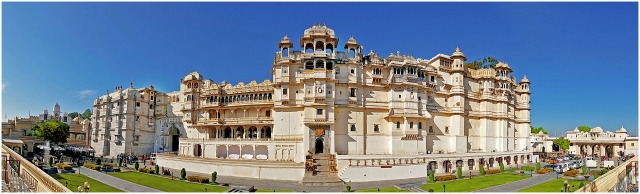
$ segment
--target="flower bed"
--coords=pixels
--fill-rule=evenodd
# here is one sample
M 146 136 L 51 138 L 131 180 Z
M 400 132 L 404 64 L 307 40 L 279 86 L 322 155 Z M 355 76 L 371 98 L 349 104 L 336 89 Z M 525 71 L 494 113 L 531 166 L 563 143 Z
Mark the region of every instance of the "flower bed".
M 87 163 L 86 164 L 85 162 L 84 167 L 86 167 L 90 169 L 99 171 L 101 170 L 101 166 L 99 165 Z
M 577 170 L 571 170 L 564 172 L 564 176 L 575 176 L 580 173 L 579 172 L 578 170 Z
M 456 176 L 454 175 L 444 175 L 442 176 L 436 176 L 435 179 L 437 181 L 444 181 L 455 180 L 456 178 Z
M 70 164 L 62 163 L 57 163 L 56 166 L 59 169 L 68 170 L 72 170 L 73 168 Z
M 523 166 L 521 169 L 521 170 L 526 171 L 535 171 L 535 167 L 527 166 Z
M 539 174 L 546 174 L 552 172 L 552 169 L 548 168 L 543 168 L 545 169 L 537 170 L 536 173 Z
M 488 175 L 501 173 L 500 172 L 500 170 L 499 169 L 496 169 L 492 170 L 487 170 L 484 172 Z
M 153 172 L 153 169 L 147 168 L 139 168 L 138 171 L 141 172 L 147 173 L 149 174 L 153 174 L 154 170 Z
M 187 180 L 191 182 L 205 183 L 209 183 L 209 178 L 197 176 L 187 176 Z

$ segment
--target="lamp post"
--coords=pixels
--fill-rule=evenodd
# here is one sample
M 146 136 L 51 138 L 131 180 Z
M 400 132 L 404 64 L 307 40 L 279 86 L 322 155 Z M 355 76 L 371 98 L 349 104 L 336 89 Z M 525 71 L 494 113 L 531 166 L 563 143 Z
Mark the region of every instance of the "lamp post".
M 443 192 L 446 192 L 446 184 L 443 184 Z
M 88 192 L 90 188 L 90 185 L 88 181 L 84 183 L 84 186 L 85 192 L 89 193 Z

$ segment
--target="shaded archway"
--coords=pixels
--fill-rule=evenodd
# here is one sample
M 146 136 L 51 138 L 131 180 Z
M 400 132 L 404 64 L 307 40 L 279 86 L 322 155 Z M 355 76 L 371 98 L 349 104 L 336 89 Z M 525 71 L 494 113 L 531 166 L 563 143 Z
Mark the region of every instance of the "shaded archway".
M 324 143 L 322 138 L 318 138 L 316 141 L 315 146 L 315 152 L 316 154 L 323 153 L 324 153 Z
M 174 125 L 176 124 L 171 124 L 173 125 L 169 128 L 169 132 L 168 134 L 171 138 L 171 151 L 178 151 L 179 149 L 179 144 L 180 130 Z
M 224 145 L 217 145 L 216 148 L 216 152 L 217 156 L 215 157 L 220 158 L 226 158 L 228 154 L 227 151 L 227 147 Z
M 470 159 L 469 158 L 468 163 L 469 170 L 474 170 L 474 166 L 475 162 L 474 159 Z
M 224 129 L 223 138 L 231 138 L 232 134 L 232 129 L 229 127 L 227 127 Z
M 198 144 L 194 145 L 194 151 L 193 149 L 194 153 L 193 152 L 194 156 L 198 157 L 202 155 L 202 148 L 201 144 Z
M 428 168 L 428 172 L 435 172 L 435 169 L 437 169 L 437 162 L 435 161 L 431 161 L 430 163 L 429 161 Z

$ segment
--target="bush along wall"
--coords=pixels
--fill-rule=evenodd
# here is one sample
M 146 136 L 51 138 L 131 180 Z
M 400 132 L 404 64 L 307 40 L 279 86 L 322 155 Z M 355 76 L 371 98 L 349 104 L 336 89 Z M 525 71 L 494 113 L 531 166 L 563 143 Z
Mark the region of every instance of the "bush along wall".
M 435 172 L 431 171 L 429 173 L 429 180 L 431 183 L 435 183 L 435 180 L 434 173 Z
M 214 171 L 211 176 L 211 183 L 213 184 L 217 184 L 216 180 L 217 178 L 217 171 Z
M 484 165 L 480 165 L 479 171 L 480 173 L 480 175 L 484 176 L 485 174 Z
M 500 171 L 500 172 L 504 172 L 504 164 L 503 163 L 499 163 Z
M 538 163 L 536 163 L 536 170 L 540 170 L 541 169 L 541 165 L 538 161 Z
M 180 173 L 181 179 L 182 180 L 184 180 L 186 177 L 186 170 L 183 168 L 182 168 Z
M 462 169 L 463 168 L 459 167 L 457 169 L 457 177 L 458 179 L 462 179 L 463 178 L 462 175 Z

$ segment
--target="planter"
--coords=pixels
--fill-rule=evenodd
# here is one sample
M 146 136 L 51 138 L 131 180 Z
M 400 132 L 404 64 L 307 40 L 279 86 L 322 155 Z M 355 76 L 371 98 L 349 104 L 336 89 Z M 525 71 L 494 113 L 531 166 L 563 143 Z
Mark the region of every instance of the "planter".
M 48 169 L 47 173 L 50 174 L 57 174 L 58 173 L 58 169 L 56 167 L 52 167 Z
M 112 168 L 105 168 L 101 170 L 104 172 L 114 172 L 114 169 Z

